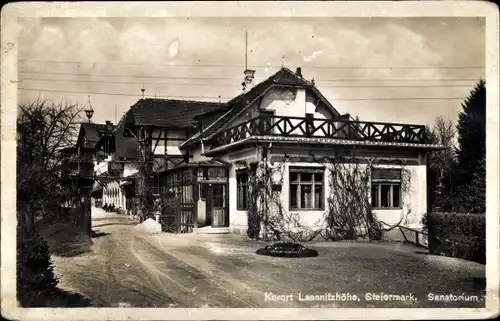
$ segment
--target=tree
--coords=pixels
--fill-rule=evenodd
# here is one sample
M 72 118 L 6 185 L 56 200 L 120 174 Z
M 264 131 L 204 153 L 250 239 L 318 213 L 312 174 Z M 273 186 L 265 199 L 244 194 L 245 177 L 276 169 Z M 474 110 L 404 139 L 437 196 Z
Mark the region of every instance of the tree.
M 17 276 L 16 280 L 17 286 L 17 297 L 22 306 L 29 306 L 31 301 L 38 296 L 40 292 L 49 292 L 55 288 L 59 281 L 55 276 L 53 263 L 51 259 L 47 242 L 33 230 L 27 231 L 20 231 L 18 227 L 17 254 Z
M 58 281 L 55 277 L 47 243 L 39 234 L 35 226 L 37 219 L 52 214 L 57 214 L 61 201 L 69 194 L 62 184 L 61 175 L 61 165 L 65 157 L 60 151 L 74 146 L 80 110 L 76 105 L 61 103 L 57 104 L 46 100 L 37 100 L 28 104 L 19 106 L 17 121 L 17 215 L 18 220 L 17 233 L 17 293 L 20 303 L 24 306 L 29 304 L 33 297 L 42 296 L 56 287 Z
M 426 172 L 427 190 L 427 209 L 430 213 L 434 210 L 436 203 L 436 196 L 437 190 L 439 183 L 439 169 L 436 163 L 434 153 L 427 153 L 427 168 Z M 437 135 L 430 126 L 426 126 L 425 131 L 427 136 L 426 141 L 431 144 L 439 144 L 439 140 Z
M 482 207 L 477 204 L 484 203 L 485 193 L 481 193 L 477 191 L 471 190 L 471 185 L 474 181 L 478 190 L 485 190 L 485 172 L 484 168 L 485 164 L 486 140 L 486 89 L 484 80 L 480 80 L 470 94 L 462 104 L 463 110 L 459 115 L 457 129 L 458 135 L 457 162 L 453 169 L 454 173 L 453 183 L 456 187 L 457 210 L 464 211 L 478 210 Z
M 428 206 L 428 210 L 431 211 L 436 207 L 443 209 L 449 207 L 448 203 L 450 192 L 452 186 L 451 182 L 452 172 L 455 160 L 454 144 L 456 132 L 455 128 L 451 120 L 447 120 L 441 116 L 436 118 L 432 129 L 426 128 L 429 143 L 440 144 L 447 148 L 443 150 L 427 154 L 427 158 Z
M 484 156 L 481 160 L 477 170 L 474 174 L 472 182 L 469 186 L 467 204 L 469 204 L 469 211 L 473 213 L 485 213 L 486 209 L 486 161 Z
M 129 132 L 138 144 L 137 153 L 137 167 L 139 176 L 138 183 L 139 187 L 138 190 L 139 192 L 137 196 L 138 200 L 138 211 L 139 221 L 142 222 L 149 218 L 154 218 L 156 213 L 161 210 L 160 199 L 154 197 L 152 186 L 152 182 L 158 173 L 166 169 L 166 163 L 163 159 L 155 158 L 152 146 L 152 134 L 150 130 L 145 128 L 138 128 L 136 133 L 129 131 Z
M 74 146 L 77 135 L 79 117 L 81 109 L 76 105 L 51 102 L 47 100 L 37 100 L 20 106 L 17 121 L 17 211 L 19 225 L 25 229 L 33 228 L 36 218 L 42 217 L 56 210 L 60 200 L 67 193 L 61 184 L 61 165 L 65 157 L 59 152 L 65 148 L 69 148 Z

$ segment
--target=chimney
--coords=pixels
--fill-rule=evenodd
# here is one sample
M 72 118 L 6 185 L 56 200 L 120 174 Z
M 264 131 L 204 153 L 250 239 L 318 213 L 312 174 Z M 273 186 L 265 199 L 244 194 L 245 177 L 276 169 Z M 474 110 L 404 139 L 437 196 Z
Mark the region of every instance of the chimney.
M 252 88 L 253 87 L 253 83 L 255 72 L 255 70 L 251 70 L 247 69 L 244 72 L 244 81 L 242 82 L 243 92 L 245 92 Z
M 302 78 L 302 72 L 301 67 L 297 67 L 296 70 L 296 75 L 301 78 Z

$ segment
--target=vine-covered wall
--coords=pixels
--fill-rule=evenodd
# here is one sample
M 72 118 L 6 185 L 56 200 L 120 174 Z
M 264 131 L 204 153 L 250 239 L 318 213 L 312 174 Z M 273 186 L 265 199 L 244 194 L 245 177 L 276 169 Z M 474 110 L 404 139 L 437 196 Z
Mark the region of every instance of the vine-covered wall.
M 257 158 L 249 157 L 243 160 L 236 161 L 230 171 L 230 223 L 232 230 L 247 234 L 251 238 L 283 239 L 288 238 L 304 241 L 315 238 L 337 239 L 367 237 L 378 238 L 376 234 L 402 225 L 415 227 L 420 221 L 421 217 L 426 210 L 425 164 L 413 163 L 407 165 L 405 161 L 395 161 L 389 162 L 376 159 L 358 159 L 350 157 L 317 157 L 313 160 L 301 161 L 289 158 L 271 162 L 257 160 Z M 290 209 L 290 168 L 324 168 L 323 185 L 323 207 L 318 209 L 296 210 Z M 372 168 L 401 168 L 401 205 L 399 209 L 373 209 L 371 203 L 371 172 Z M 253 173 L 250 184 L 255 187 L 248 192 L 250 203 L 247 210 L 238 210 L 236 204 L 236 170 L 248 169 Z M 374 234 L 374 228 L 381 230 Z M 276 185 L 280 185 L 279 192 Z

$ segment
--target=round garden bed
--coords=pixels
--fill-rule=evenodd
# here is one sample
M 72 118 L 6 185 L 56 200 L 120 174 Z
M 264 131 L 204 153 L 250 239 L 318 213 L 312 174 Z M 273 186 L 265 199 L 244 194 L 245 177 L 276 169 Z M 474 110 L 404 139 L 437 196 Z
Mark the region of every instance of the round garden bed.
M 262 255 L 278 257 L 314 257 L 318 256 L 318 252 L 316 250 L 305 247 L 300 244 L 296 243 L 287 242 L 285 243 L 275 243 L 259 249 L 256 252 L 257 254 Z

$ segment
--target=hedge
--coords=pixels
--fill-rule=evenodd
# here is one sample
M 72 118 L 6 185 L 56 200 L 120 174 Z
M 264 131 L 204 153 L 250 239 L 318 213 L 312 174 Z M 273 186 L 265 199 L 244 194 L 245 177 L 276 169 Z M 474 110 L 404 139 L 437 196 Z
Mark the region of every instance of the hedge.
M 443 213 L 427 213 L 423 222 L 428 234 L 428 247 L 431 254 L 460 258 L 485 264 L 486 260 L 486 251 L 485 245 L 486 241 L 485 230 L 485 214 Z
M 35 297 L 39 296 L 41 292 L 45 293 L 54 290 L 59 281 L 54 274 L 54 267 L 49 252 L 49 248 L 45 239 L 33 231 L 26 232 L 18 230 L 17 239 L 17 297 L 22 306 L 27 306 Z

